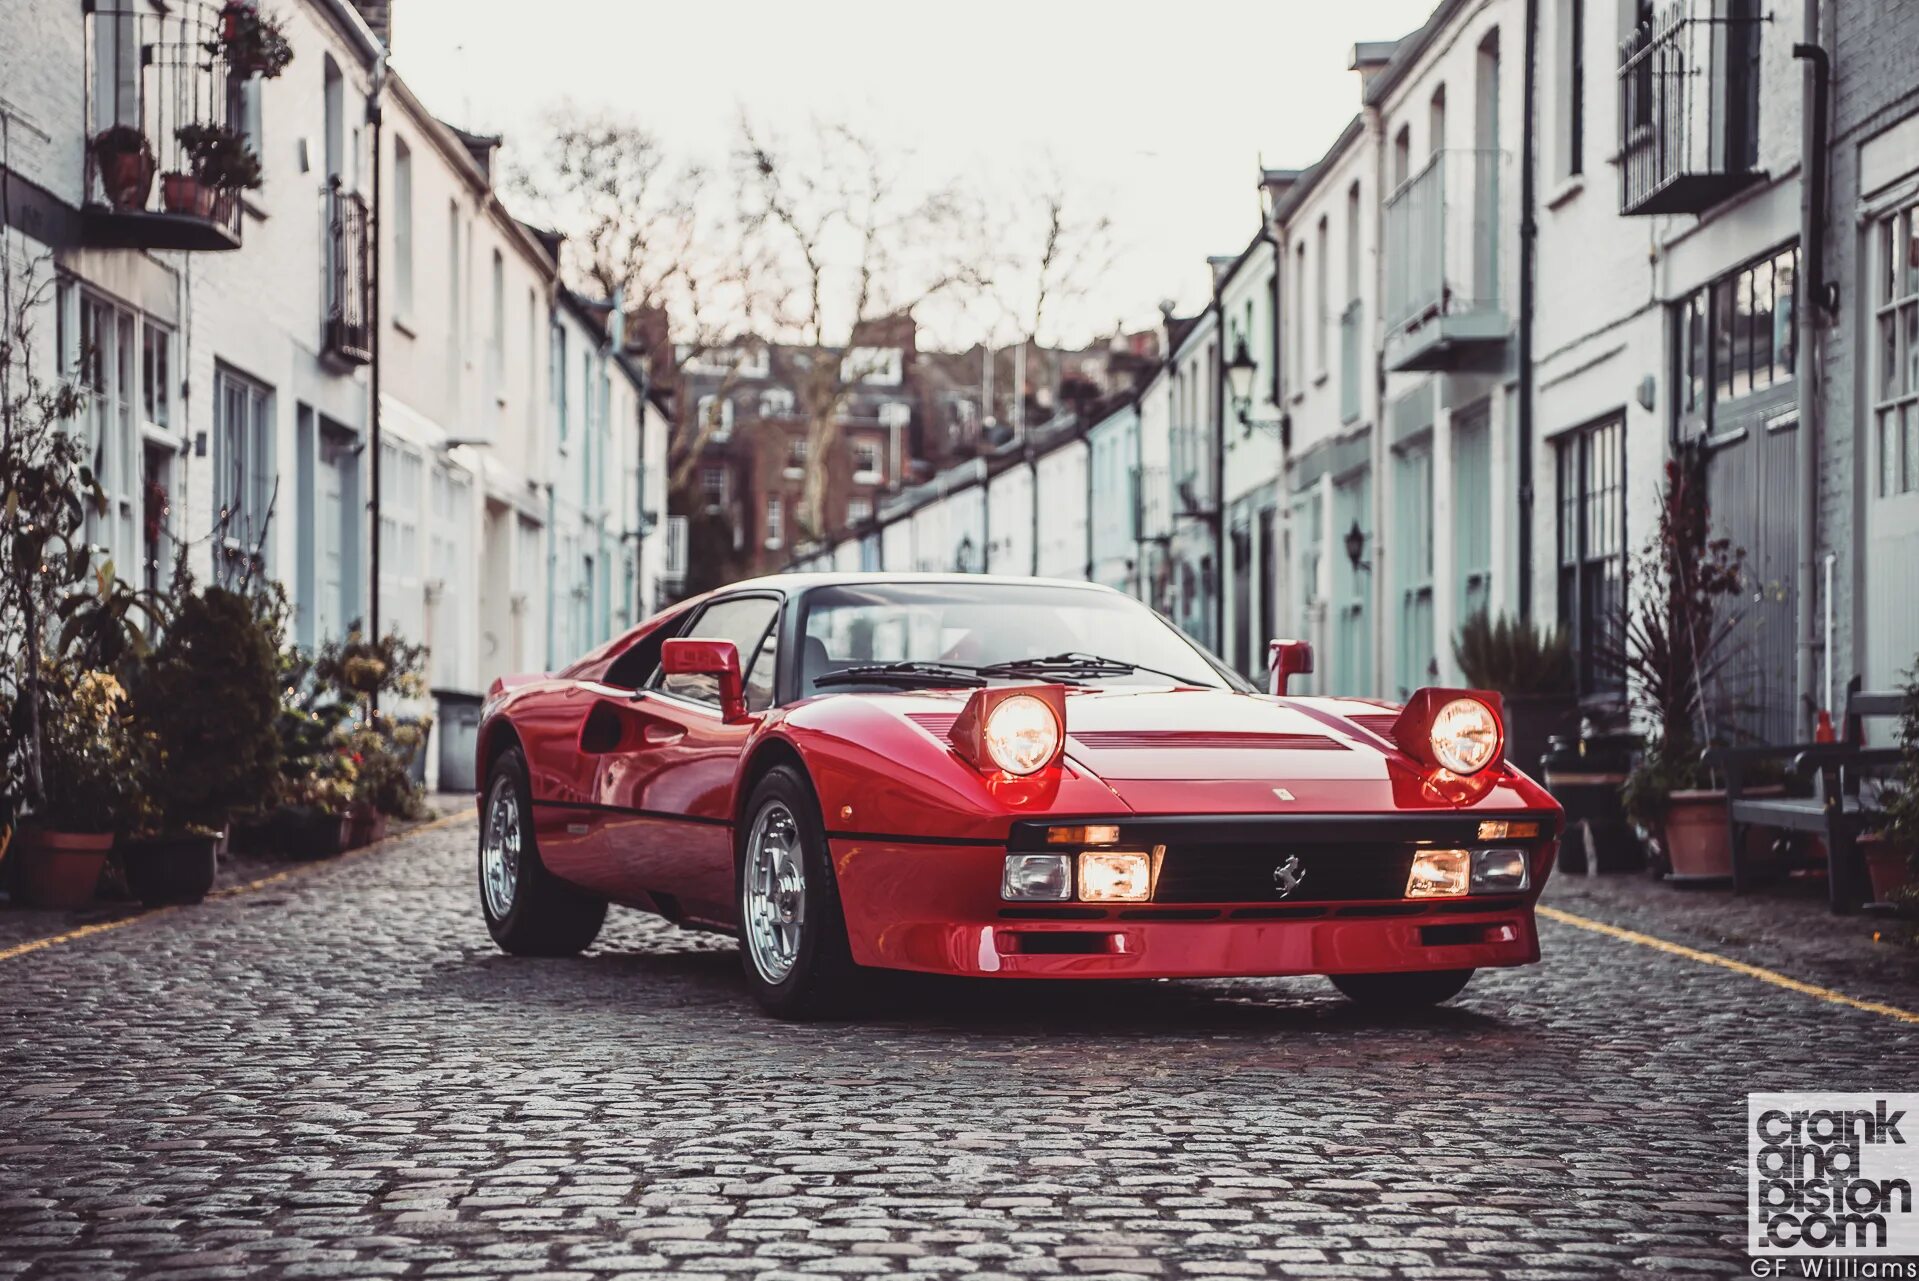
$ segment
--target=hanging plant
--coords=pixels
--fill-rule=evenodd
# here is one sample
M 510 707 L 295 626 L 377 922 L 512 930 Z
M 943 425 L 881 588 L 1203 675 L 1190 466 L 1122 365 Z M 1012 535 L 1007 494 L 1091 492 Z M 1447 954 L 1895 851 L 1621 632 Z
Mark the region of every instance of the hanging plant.
M 269 79 L 277 78 L 293 60 L 293 49 L 278 21 L 273 17 L 263 14 L 251 4 L 230 0 L 221 10 L 220 38 L 210 46 L 211 51 L 223 55 L 230 67 L 241 76 L 258 76 Z

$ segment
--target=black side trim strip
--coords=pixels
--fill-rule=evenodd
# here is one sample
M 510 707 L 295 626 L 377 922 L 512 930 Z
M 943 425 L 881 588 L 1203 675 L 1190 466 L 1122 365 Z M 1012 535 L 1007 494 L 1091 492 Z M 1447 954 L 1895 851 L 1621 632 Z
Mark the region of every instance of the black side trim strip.
M 661 811 L 596 803 L 535 799 L 532 803 L 535 808 L 554 808 L 626 815 L 703 825 L 731 828 L 733 820 L 691 816 Z
M 858 840 L 942 846 L 983 847 L 1005 848 L 1007 842 L 1003 839 L 948 836 L 930 836 L 834 830 L 829 829 L 826 834 L 830 840 Z

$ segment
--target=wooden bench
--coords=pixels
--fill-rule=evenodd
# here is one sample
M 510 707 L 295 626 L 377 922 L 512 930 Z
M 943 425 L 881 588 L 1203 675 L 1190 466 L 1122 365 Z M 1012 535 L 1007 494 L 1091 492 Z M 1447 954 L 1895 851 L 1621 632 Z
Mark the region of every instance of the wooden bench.
M 1830 910 L 1839 915 L 1858 906 L 1866 880 L 1856 840 L 1876 812 L 1870 795 L 1862 798 L 1860 784 L 1864 776 L 1898 765 L 1901 753 L 1896 748 L 1870 748 L 1864 744 L 1864 722 L 1869 718 L 1897 718 L 1903 710 L 1903 695 L 1898 692 L 1863 692 L 1857 676 L 1850 683 L 1839 742 L 1709 749 L 1705 760 L 1725 777 L 1734 893 L 1742 892 L 1752 881 L 1745 839 L 1749 828 L 1758 827 L 1822 836 L 1826 847 Z M 1816 788 L 1812 796 L 1756 795 L 1753 777 L 1762 765 L 1784 761 L 1790 777 L 1812 780 Z

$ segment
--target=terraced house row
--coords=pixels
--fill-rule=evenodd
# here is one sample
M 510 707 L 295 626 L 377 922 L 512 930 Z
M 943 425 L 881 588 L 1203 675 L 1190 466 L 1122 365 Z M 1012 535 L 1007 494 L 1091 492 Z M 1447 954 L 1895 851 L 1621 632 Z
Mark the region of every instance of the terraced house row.
M 430 647 L 430 682 L 441 698 L 473 701 L 495 673 L 560 664 L 654 609 L 670 592 L 663 478 L 667 420 L 625 340 L 618 306 L 568 291 L 557 272 L 558 241 L 508 215 L 493 189 L 494 140 L 437 119 L 388 65 L 389 5 L 368 0 L 291 0 L 270 10 L 285 47 L 252 39 L 256 9 L 191 0 L 0 0 L 0 130 L 9 306 L 27 306 L 42 372 L 80 381 L 90 394 L 83 424 L 110 502 L 90 532 L 124 579 L 153 586 L 166 581 L 177 549 L 200 580 L 228 580 L 254 567 L 286 584 L 297 641 L 313 646 L 374 615 L 389 626 Z
M 1848 677 L 1887 688 L 1919 648 L 1919 157 L 1919 11 L 1885 0 L 1769 9 L 1752 0 L 1445 0 L 1405 39 L 1354 46 L 1358 109 L 1324 154 L 1304 167 L 1263 172 L 1264 216 L 1239 253 L 1213 259 L 1211 304 L 1163 326 L 1163 362 L 1130 392 L 891 497 L 864 528 L 801 559 L 844 567 L 963 568 L 1094 578 L 1137 594 L 1253 676 L 1273 635 L 1311 638 L 1321 658 L 1309 688 L 1393 697 L 1458 676 L 1451 641 L 1463 619 L 1480 610 L 1560 621 L 1572 634 L 1582 694 L 1611 701 L 1619 678 L 1598 658 L 1638 550 L 1653 532 L 1664 462 L 1684 447 L 1705 451 L 1715 525 L 1745 551 L 1750 581 L 1736 660 L 1755 732 L 1779 735 L 1842 698 Z

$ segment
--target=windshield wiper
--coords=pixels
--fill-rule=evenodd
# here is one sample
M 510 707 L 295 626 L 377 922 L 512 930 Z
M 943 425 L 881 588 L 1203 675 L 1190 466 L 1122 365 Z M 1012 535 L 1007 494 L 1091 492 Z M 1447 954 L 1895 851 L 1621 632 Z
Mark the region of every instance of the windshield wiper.
M 844 684 L 886 684 L 979 687 L 989 683 L 979 670 L 961 664 L 919 661 L 899 661 L 895 662 L 862 664 L 825 673 L 815 678 L 812 683 L 816 688 Z
M 1059 676 L 1070 674 L 1083 676 L 1120 675 L 1142 672 L 1167 678 L 1179 684 L 1204 688 L 1204 683 L 1178 674 L 1131 662 L 1080 652 L 1068 652 L 1048 656 L 1006 661 L 983 666 L 977 670 L 984 675 L 1032 675 Z

